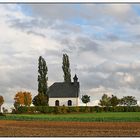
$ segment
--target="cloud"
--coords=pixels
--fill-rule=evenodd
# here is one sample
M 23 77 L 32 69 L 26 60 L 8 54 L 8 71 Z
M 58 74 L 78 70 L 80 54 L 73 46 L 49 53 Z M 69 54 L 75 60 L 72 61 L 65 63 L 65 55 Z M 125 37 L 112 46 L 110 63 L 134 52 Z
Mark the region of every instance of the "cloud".
M 48 84 L 50 85 L 56 81 L 63 81 L 62 60 L 62 54 L 65 53 L 69 54 L 72 77 L 76 72 L 80 82 L 81 91 L 80 96 L 83 94 L 89 94 L 91 97 L 91 101 L 90 105 L 97 104 L 103 93 L 107 93 L 109 95 L 114 94 L 120 97 L 127 95 L 132 95 L 139 99 L 139 89 L 140 77 L 139 73 L 140 69 L 139 52 L 139 39 L 138 41 L 140 27 L 139 22 L 139 13 L 135 11 L 135 6 L 128 4 L 119 5 L 117 4 L 65 4 L 19 4 L 21 5 L 13 4 L 8 4 L 6 5 L 0 5 L 0 28 L 1 32 L 0 37 L 0 56 L 0 71 L 1 75 L 0 84 L 0 90 L 5 99 L 5 106 L 12 105 L 14 96 L 17 91 L 24 90 L 32 91 L 33 96 L 37 94 L 37 72 L 38 58 L 40 55 L 44 57 L 48 66 L 48 75 L 49 79 Z
M 75 14 L 77 17 L 77 13 L 78 9 L 77 10 L 76 5 L 72 4 L 68 5 L 70 4 L 36 4 L 38 5 L 34 4 L 30 4 L 32 5 L 25 5 L 30 7 L 28 8 L 31 8 L 32 12 L 32 15 L 38 16 L 38 17 L 50 19 L 61 20 L 73 18 Z
M 51 19 L 56 20 L 63 20 L 74 19 L 76 16 L 77 20 L 79 18 L 84 18 L 90 20 L 94 20 L 91 18 L 95 18 L 99 16 L 111 16 L 117 18 L 117 20 L 123 20 L 128 19 L 129 14 L 130 15 L 134 16 L 136 14 L 132 7 L 132 5 L 128 4 L 108 4 L 110 5 L 102 4 L 76 4 L 78 5 L 70 4 L 37 4 L 39 5 L 33 4 L 29 4 L 31 5 L 24 5 L 28 7 L 26 8 L 31 8 L 32 16 L 37 16 L 41 18 Z M 59 13 L 57 12 L 58 10 L 59 12 Z
M 4 96 L 5 100 L 5 104 L 12 104 L 14 101 L 14 95 L 15 95 L 17 91 L 24 90 L 32 91 L 33 93 L 32 92 L 33 95 L 37 94 L 37 71 L 38 57 L 41 55 L 46 55 L 49 51 L 49 56 L 50 54 L 54 56 L 56 55 L 55 51 L 59 45 L 57 45 L 55 40 L 51 41 L 52 40 L 48 38 L 46 39 L 42 38 L 42 36 L 35 34 L 34 33 L 30 34 L 27 32 L 23 32 L 23 30 L 15 29 L 8 25 L 11 25 L 10 20 L 8 20 L 10 22 L 6 22 L 8 18 L 8 17 L 12 18 L 10 17 L 16 14 L 8 12 L 7 12 L 8 10 L 6 6 L 5 10 L 2 5 L 3 10 L 2 14 L 4 13 L 6 14 L 7 13 L 10 15 L 5 19 L 1 14 L 0 17 L 1 24 L 0 29 L 4 33 L 0 35 L 1 41 L 0 39 L 1 49 L 0 54 L 1 56 L 0 61 L 1 65 L 0 68 L 1 78 L 0 83 L 1 94 Z M 50 60 L 53 58 L 46 57 Z M 27 19 L 23 16 L 25 20 Z

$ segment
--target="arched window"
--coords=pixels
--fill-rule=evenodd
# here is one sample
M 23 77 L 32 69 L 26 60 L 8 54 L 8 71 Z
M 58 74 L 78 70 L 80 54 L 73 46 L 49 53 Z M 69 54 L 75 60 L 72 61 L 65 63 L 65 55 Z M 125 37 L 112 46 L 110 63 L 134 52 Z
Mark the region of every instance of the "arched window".
M 70 100 L 68 100 L 68 106 L 72 106 L 72 101 Z
M 55 102 L 55 106 L 59 106 L 59 100 L 56 100 Z

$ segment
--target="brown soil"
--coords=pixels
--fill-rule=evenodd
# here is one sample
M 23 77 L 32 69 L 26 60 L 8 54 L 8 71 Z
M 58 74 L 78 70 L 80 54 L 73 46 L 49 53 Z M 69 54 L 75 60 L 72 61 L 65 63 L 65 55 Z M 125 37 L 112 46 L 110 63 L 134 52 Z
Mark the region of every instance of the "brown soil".
M 37 137 L 43 136 L 50 137 L 57 137 L 59 136 L 64 137 L 62 136 L 71 137 L 77 136 L 82 137 L 86 136 L 93 137 L 105 137 L 109 136 L 114 137 L 120 137 L 125 136 L 129 137 L 140 136 L 140 122 L 57 122 L 37 121 L 14 121 L 0 120 L 0 136 L 10 136 L 17 137 L 15 136 L 30 137 L 28 136 Z

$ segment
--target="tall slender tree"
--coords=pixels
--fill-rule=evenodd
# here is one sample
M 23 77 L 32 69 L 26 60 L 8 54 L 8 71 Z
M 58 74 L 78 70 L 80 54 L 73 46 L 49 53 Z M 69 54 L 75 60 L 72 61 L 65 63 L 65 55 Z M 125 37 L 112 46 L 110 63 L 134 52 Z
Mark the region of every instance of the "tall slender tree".
M 64 74 L 64 82 L 71 82 L 71 74 L 70 67 L 69 58 L 67 54 L 63 54 L 63 60 L 62 67 Z
M 38 79 L 38 95 L 36 95 L 33 99 L 33 101 L 32 101 L 35 106 L 44 106 L 48 105 L 49 98 L 47 92 L 48 92 L 48 88 L 47 83 L 48 79 L 47 74 L 48 70 L 45 59 L 41 56 L 40 56 L 38 60 L 38 74 L 39 72 Z
M 38 74 L 39 72 L 38 79 L 38 93 L 43 93 L 45 95 L 47 92 L 47 87 L 48 89 L 47 84 L 48 79 L 47 75 L 48 69 L 46 63 L 46 62 L 42 56 L 40 56 L 38 62 L 39 60 L 38 67 Z

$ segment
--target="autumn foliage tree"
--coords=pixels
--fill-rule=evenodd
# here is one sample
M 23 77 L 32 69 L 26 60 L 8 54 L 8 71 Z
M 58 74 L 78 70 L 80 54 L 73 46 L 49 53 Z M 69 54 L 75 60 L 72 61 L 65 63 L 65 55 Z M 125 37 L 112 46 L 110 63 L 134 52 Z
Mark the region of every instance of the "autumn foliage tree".
M 3 96 L 0 96 L 0 114 L 1 112 L 1 107 L 4 102 L 4 100 Z
M 23 91 L 25 92 L 19 91 L 21 92 L 17 92 L 14 99 L 15 100 L 14 105 L 16 109 L 18 106 L 30 106 L 32 101 L 32 96 L 30 92 Z

